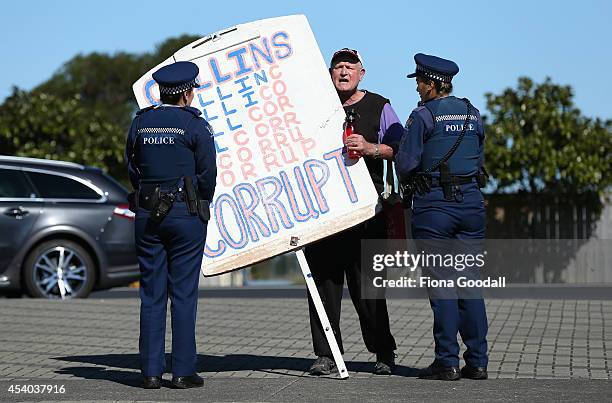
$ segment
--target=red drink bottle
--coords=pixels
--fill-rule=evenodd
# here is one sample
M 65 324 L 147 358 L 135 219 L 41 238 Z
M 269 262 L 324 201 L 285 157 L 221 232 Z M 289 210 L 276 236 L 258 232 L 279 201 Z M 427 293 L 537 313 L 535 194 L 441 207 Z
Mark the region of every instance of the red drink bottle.
M 356 119 L 356 112 L 352 109 L 347 112 L 345 120 L 343 135 L 343 143 L 346 145 L 347 138 L 354 133 L 354 123 Z M 348 150 L 348 159 L 358 159 L 361 157 L 361 153 L 355 150 Z

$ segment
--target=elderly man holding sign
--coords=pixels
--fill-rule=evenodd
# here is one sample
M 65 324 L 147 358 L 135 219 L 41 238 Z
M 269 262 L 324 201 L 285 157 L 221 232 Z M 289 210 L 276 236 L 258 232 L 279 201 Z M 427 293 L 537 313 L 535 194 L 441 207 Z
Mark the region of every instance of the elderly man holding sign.
M 352 301 L 358 314 L 363 338 L 368 351 L 376 354 L 375 374 L 392 374 L 396 345 L 390 330 L 386 300 L 365 298 L 362 294 L 362 277 L 360 249 L 362 239 L 386 239 L 386 224 L 381 212 L 368 220 L 347 230 L 307 246 L 305 252 L 316 284 L 341 351 L 343 351 L 341 333 L 339 327 L 344 278 L 345 274 Z M 348 157 L 353 159 L 363 158 L 378 194 L 382 194 L 384 185 L 383 160 L 393 160 L 394 151 L 390 144 L 397 144 L 403 133 L 402 126 L 388 99 L 369 91 L 358 89 L 358 85 L 365 75 L 362 58 L 356 50 L 344 48 L 333 54 L 330 65 L 331 78 L 347 116 L 347 123 L 354 132 L 345 138 Z M 319 356 L 309 369 L 311 375 L 327 375 L 336 367 L 311 297 L 309 297 L 310 321 L 315 355 Z

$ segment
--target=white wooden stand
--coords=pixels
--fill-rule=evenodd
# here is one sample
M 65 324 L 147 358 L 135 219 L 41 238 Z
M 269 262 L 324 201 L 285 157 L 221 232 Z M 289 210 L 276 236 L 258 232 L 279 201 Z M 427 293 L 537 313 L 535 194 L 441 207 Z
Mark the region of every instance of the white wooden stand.
M 329 345 L 341 379 L 345 379 L 349 377 L 349 375 L 334 335 L 332 328 L 329 321 L 311 272 L 304 254 L 303 249 L 298 249 L 296 253 L 301 270 L 307 285 L 308 290 L 315 306 L 317 313 Z

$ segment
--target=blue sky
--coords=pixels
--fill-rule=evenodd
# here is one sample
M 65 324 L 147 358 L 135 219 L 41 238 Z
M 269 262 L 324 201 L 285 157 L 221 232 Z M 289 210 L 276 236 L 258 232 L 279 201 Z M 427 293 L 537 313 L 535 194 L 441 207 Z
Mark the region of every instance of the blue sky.
M 232 1 L 128 1 L 108 0 L 101 2 L 64 0 L 50 1 L 21 0 L 3 3 L 0 18 L 0 49 L 2 56 L 0 67 L 0 101 L 9 95 L 13 84 L 26 90 L 44 81 L 65 62 L 78 53 L 127 51 L 146 52 L 167 38 L 185 33 L 204 35 L 241 23 L 271 17 L 294 14 L 306 14 L 326 60 L 339 47 L 357 48 L 362 54 L 367 72 L 362 87 L 389 97 L 401 120 L 406 119 L 418 99 L 413 80 L 406 79 L 404 75 L 414 69 L 413 54 L 420 52 L 439 55 L 456 61 L 462 69 L 454 81 L 456 95 L 469 97 L 480 110 L 485 111 L 484 92 L 498 93 L 506 87 L 516 86 L 517 78 L 524 75 L 541 82 L 548 75 L 557 83 L 572 85 L 575 93 L 575 102 L 586 116 L 612 118 L 609 96 L 612 86 L 608 73 L 612 64 L 612 1 L 561 1 L 383 1 Z

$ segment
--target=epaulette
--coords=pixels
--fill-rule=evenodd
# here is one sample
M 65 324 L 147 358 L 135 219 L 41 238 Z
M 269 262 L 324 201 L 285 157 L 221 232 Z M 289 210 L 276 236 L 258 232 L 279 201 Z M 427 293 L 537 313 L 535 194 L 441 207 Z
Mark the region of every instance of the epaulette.
M 189 106 L 184 106 L 180 109 L 182 109 L 191 113 L 195 116 L 198 117 L 200 116 L 202 112 L 196 108 Z
M 155 108 L 157 106 L 155 105 L 151 105 L 151 106 L 141 109 L 135 113 L 137 114 L 135 115 L 141 115 Z
M 433 114 L 430 109 L 425 106 L 426 105 L 421 105 L 414 109 L 412 112 L 420 116 L 424 123 L 425 129 L 429 130 L 433 129 L 434 125 L 434 118 Z
M 423 105 L 422 106 L 418 106 L 414 109 L 413 109 L 412 113 L 417 113 L 422 110 L 427 108 Z

